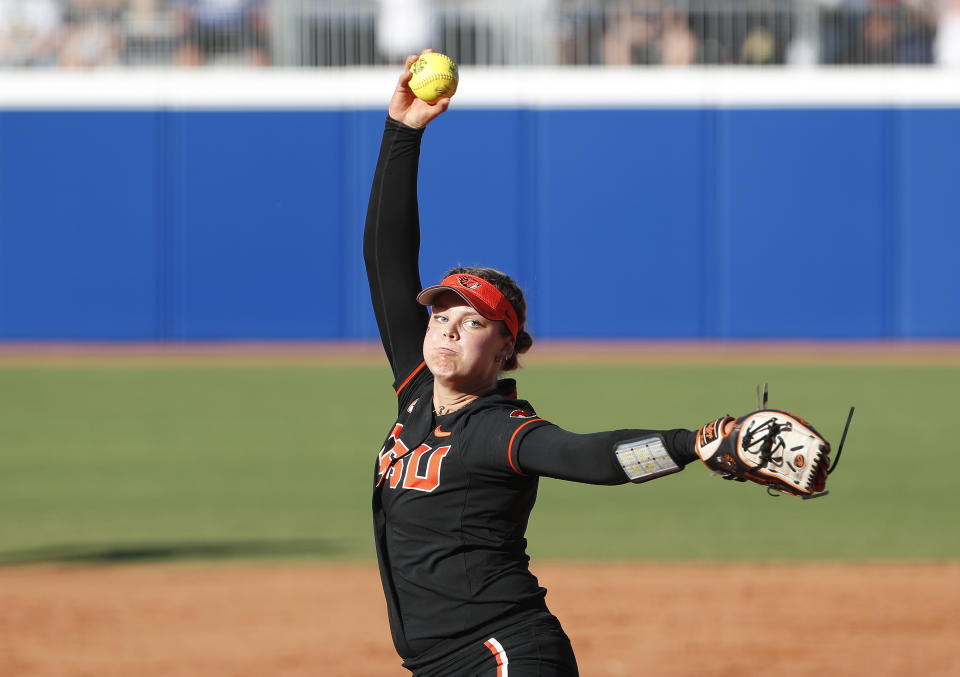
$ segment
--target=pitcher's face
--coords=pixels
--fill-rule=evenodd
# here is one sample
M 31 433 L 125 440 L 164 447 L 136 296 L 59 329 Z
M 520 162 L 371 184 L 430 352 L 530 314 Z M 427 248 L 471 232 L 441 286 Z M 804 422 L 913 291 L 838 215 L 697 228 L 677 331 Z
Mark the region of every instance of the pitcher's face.
M 493 387 L 513 342 L 501 320 L 490 320 L 484 317 L 454 292 L 446 292 L 439 296 L 434 302 L 423 345 L 423 353 L 426 364 L 435 378 L 463 392 L 474 392 L 485 387 Z

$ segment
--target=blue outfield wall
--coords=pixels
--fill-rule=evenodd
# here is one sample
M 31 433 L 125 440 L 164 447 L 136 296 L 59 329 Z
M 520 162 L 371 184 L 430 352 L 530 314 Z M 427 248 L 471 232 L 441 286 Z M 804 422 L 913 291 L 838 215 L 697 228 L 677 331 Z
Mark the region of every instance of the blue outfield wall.
M 513 273 L 528 292 L 531 331 L 538 337 L 736 338 L 907 338 L 960 336 L 960 278 L 953 267 L 960 245 L 960 107 L 873 107 L 771 108 L 706 106 L 589 109 L 457 107 L 433 124 L 424 139 L 420 178 L 423 280 L 434 281 L 451 265 L 488 264 Z M 231 339 L 346 339 L 376 337 L 362 265 L 361 233 L 384 115 L 383 110 L 160 110 L 0 110 L 0 339 L 154 340 Z

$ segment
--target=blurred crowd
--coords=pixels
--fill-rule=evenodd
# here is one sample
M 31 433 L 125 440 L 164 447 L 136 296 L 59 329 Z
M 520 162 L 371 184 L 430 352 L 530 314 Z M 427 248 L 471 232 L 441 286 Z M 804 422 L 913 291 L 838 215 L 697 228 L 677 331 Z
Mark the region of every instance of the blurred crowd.
M 810 0 L 806 2 L 774 3 L 744 3 L 742 11 L 710 12 L 706 4 L 676 3 L 657 13 L 639 9 L 628 2 L 622 4 L 619 20 L 605 30 L 601 62 L 605 64 L 668 64 L 800 65 L 931 64 L 946 61 L 940 46 L 941 38 L 949 34 L 941 28 L 960 21 L 960 2 L 929 0 Z M 737 5 L 722 2 L 711 6 L 733 8 Z
M 268 20 L 266 0 L 0 0 L 0 66 L 54 66 L 80 68 L 126 65 L 201 65 L 219 56 L 234 56 L 248 65 L 268 65 L 270 61 L 266 27 Z
M 257 66 L 330 67 L 393 63 L 429 44 L 467 65 L 632 65 L 939 64 L 960 65 L 960 0 L 0 0 L 0 68 L 35 67 L 171 66 L 190 67 L 217 64 Z

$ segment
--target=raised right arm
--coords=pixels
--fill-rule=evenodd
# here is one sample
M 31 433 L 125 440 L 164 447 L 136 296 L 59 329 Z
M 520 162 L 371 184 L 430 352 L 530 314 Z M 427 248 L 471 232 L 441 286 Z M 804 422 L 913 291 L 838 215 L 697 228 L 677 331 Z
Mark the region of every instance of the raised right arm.
M 417 199 L 417 184 L 420 144 L 424 127 L 449 107 L 449 97 L 430 104 L 415 97 L 409 87 L 410 67 L 418 56 L 412 55 L 407 58 L 404 72 L 399 77 L 391 99 L 369 201 L 364 234 L 364 255 L 373 306 L 382 342 L 394 374 L 396 388 L 422 363 L 422 343 L 427 321 L 427 310 L 415 300 L 421 288 L 418 259 L 420 235 Z
M 421 287 L 418 262 L 420 237 L 417 198 L 418 165 L 422 130 L 413 129 L 387 117 L 369 201 L 364 233 L 363 251 L 373 307 L 383 345 L 394 374 L 396 386 L 422 362 L 422 342 L 427 320 L 426 309 L 415 300 Z

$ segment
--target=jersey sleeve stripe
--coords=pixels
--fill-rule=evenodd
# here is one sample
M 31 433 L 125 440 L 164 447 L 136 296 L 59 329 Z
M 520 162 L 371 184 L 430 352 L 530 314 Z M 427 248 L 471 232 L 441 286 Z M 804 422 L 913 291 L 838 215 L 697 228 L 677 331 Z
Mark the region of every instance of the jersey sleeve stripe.
M 396 390 L 396 395 L 400 396 L 399 395 L 402 391 L 417 374 L 426 366 L 423 360 L 410 374 L 399 386 Z
M 510 439 L 508 446 L 508 461 L 511 468 L 518 474 L 522 476 L 526 476 L 526 474 L 519 470 L 517 466 L 514 462 L 514 452 L 513 447 L 519 433 L 527 426 L 533 423 L 546 421 L 545 419 L 539 418 L 535 418 L 525 422 L 516 429 Z

